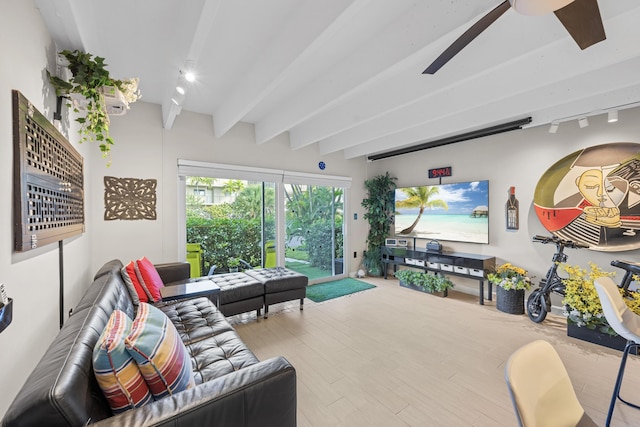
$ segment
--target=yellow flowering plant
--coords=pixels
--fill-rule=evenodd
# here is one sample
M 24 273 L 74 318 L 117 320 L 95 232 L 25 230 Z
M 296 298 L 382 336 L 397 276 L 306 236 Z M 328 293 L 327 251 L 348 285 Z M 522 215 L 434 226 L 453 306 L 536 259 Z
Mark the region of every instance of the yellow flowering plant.
M 506 290 L 528 290 L 531 285 L 531 281 L 526 270 L 520 267 L 515 266 L 510 263 L 504 263 L 496 268 L 496 271 L 487 275 L 488 280 L 492 283 Z
M 582 326 L 612 335 L 617 335 L 609 325 L 604 315 L 598 294 L 595 288 L 594 280 L 600 277 L 614 277 L 616 272 L 607 272 L 601 269 L 596 264 L 589 262 L 589 271 L 576 265 L 560 264 L 559 268 L 570 275 L 562 281 L 565 285 L 565 297 L 563 301 L 565 308 L 564 314 L 570 322 L 582 328 Z M 619 289 L 628 307 L 635 313 L 640 315 L 640 292 Z M 634 280 L 639 279 L 635 275 Z

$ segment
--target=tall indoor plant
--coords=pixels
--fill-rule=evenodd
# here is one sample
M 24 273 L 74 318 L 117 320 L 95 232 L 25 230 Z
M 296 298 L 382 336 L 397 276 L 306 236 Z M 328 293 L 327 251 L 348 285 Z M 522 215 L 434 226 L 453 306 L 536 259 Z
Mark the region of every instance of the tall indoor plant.
M 71 76 L 68 80 L 48 73 L 50 83 L 54 86 L 57 96 L 64 97 L 68 99 L 79 96 L 83 99 L 84 116 L 77 117 L 76 121 L 81 124 L 79 132 L 81 136 L 80 142 L 89 141 L 97 141 L 103 157 L 107 157 L 114 142 L 109 133 L 109 126 L 110 122 L 104 95 L 112 96 L 118 91 L 128 109 L 128 104 L 136 101 L 140 97 L 137 78 L 121 80 L 111 78 L 104 62 L 104 58 L 76 50 L 63 50 L 59 54 L 64 60 Z M 72 104 L 76 113 L 80 112 L 77 104 Z
M 369 274 L 373 276 L 380 276 L 382 272 L 381 248 L 385 244 L 385 240 L 389 234 L 389 230 L 393 221 L 395 209 L 395 196 L 394 191 L 396 188 L 395 177 L 390 176 L 389 171 L 382 175 L 378 175 L 371 179 L 365 181 L 365 186 L 368 192 L 368 197 L 363 200 L 361 204 L 368 211 L 364 214 L 364 218 L 369 222 L 369 232 L 367 240 L 367 250 L 364 256 L 363 263 Z

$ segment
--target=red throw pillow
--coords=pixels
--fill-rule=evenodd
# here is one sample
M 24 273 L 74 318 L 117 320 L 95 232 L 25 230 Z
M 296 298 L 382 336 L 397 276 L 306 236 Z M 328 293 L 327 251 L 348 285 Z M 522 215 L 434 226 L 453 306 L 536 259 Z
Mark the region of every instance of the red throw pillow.
M 127 277 L 123 276 L 124 281 L 125 281 L 129 287 L 129 282 L 131 283 L 141 303 L 142 302 L 148 302 L 149 298 L 138 278 L 136 271 L 136 265 L 134 261 L 130 261 L 124 268 Z
M 142 279 L 142 284 L 149 291 L 154 302 L 161 301 L 161 297 L 160 290 L 164 285 L 154 265 L 145 257 L 143 257 L 136 262 Z

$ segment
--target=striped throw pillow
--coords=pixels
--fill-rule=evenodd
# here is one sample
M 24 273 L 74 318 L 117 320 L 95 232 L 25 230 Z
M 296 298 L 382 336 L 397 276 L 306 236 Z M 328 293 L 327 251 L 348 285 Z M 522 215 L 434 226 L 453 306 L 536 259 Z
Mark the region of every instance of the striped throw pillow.
M 93 368 L 97 381 L 114 413 L 118 413 L 145 405 L 154 399 L 136 363 L 124 346 L 125 337 L 130 333 L 132 322 L 126 314 L 119 310 L 115 310 L 111 315 L 104 330 L 94 348 L 93 355 Z
M 144 378 L 156 401 L 164 397 L 195 386 L 191 362 L 189 354 L 176 329 L 167 316 L 159 309 L 147 303 L 141 303 L 129 334 L 125 339 L 125 345 L 130 355 L 135 359 Z

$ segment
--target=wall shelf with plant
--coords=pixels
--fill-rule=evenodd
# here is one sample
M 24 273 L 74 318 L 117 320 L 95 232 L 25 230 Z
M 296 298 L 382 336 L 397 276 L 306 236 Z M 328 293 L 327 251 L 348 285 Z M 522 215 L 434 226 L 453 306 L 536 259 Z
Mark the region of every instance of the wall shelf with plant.
M 66 99 L 69 106 L 77 113 L 85 113 L 75 119 L 81 126 L 79 132 L 81 136 L 80 143 L 87 141 L 94 141 L 99 143 L 99 147 L 104 158 L 108 156 L 114 141 L 109 135 L 110 115 L 123 115 L 132 103 L 140 98 L 137 78 L 118 80 L 111 77 L 105 67 L 104 58 L 76 50 L 63 50 L 58 55 L 60 68 L 69 72 L 61 71 L 56 76 L 47 71 L 49 80 L 55 89 L 57 97 Z

